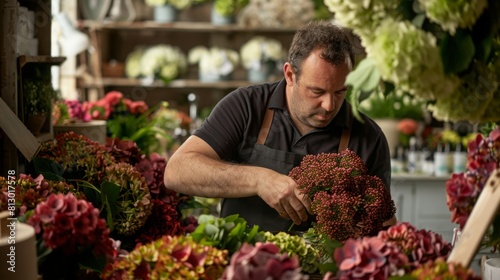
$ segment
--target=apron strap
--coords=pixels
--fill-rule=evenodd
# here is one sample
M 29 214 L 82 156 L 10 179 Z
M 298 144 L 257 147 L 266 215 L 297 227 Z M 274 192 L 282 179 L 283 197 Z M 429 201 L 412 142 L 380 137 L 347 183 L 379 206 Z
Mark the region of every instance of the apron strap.
M 339 146 L 338 153 L 339 153 L 347 149 L 349 143 L 352 125 L 353 121 L 353 117 L 351 108 L 348 103 L 349 117 L 349 124 L 347 128 L 343 127 Z
M 274 114 L 274 110 L 267 108 L 262 125 L 259 132 L 258 138 L 256 143 L 263 145 L 268 135 L 271 125 Z M 347 128 L 343 128 L 340 141 L 338 152 L 342 152 L 348 148 L 353 120 L 353 117 L 351 108 L 348 104 L 349 116 L 349 124 Z
M 262 125 L 259 133 L 258 138 L 256 143 L 259 144 L 264 145 L 264 143 L 268 135 L 271 125 L 272 120 L 274 115 L 274 110 L 267 108 L 266 111 Z

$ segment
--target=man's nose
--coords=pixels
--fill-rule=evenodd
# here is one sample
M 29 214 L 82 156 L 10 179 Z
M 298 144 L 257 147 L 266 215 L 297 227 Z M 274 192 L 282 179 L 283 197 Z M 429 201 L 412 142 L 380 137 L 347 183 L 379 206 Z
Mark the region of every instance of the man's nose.
M 325 110 L 329 112 L 333 111 L 333 110 L 335 107 L 335 102 L 332 95 L 330 94 L 325 94 L 322 101 L 321 107 Z

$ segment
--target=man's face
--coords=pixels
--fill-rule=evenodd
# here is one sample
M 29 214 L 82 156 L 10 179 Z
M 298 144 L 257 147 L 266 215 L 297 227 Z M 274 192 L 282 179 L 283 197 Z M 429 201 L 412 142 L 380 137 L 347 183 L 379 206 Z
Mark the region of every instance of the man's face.
M 347 88 L 344 84 L 346 77 L 350 70 L 348 65 L 334 66 L 319 57 L 320 50 L 315 50 L 303 62 L 300 78 L 298 80 L 289 63 L 285 64 L 284 68 L 285 76 L 287 83 L 286 96 L 288 109 L 296 126 L 303 135 L 314 129 L 327 126 L 337 114 L 346 96 Z

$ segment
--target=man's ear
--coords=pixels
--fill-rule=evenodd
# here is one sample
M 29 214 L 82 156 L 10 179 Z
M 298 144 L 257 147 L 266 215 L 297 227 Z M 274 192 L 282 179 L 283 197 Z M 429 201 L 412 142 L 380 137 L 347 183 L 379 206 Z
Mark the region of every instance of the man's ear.
M 286 62 L 283 66 L 284 77 L 286 80 L 288 86 L 293 85 L 294 81 L 293 78 L 294 74 L 292 65 L 288 62 Z

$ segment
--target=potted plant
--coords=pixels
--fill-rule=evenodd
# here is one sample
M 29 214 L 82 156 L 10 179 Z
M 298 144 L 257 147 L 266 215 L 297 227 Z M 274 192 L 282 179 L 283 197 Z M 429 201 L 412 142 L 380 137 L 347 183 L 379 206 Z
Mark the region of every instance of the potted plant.
M 154 80 L 161 80 L 167 84 L 178 77 L 185 73 L 187 69 L 187 61 L 186 56 L 179 47 L 165 44 L 159 44 L 146 47 L 140 47 L 130 53 L 127 57 L 125 65 L 125 71 L 128 78 L 142 78 L 147 79 L 151 82 Z
M 23 105 L 25 120 L 25 124 L 30 131 L 36 136 L 38 136 L 43 127 L 46 122 L 47 118 L 50 118 L 52 105 L 57 98 L 58 95 L 51 84 L 50 80 L 39 80 L 26 80 L 23 85 Z
M 145 2 L 148 6 L 152 6 L 154 9 L 154 20 L 160 22 L 174 22 L 177 18 L 178 11 L 189 8 L 193 2 L 200 2 L 196 0 L 146 0 Z
M 238 12 L 249 3 L 249 0 L 214 0 L 212 8 L 211 19 L 212 23 L 216 25 L 222 25 L 227 24 L 234 23 L 234 15 Z
M 188 58 L 188 62 L 191 64 L 199 64 L 199 77 L 201 81 L 207 82 L 211 82 L 223 80 L 228 80 L 235 69 L 239 61 L 239 55 L 236 51 L 229 49 L 215 47 L 207 48 L 203 46 L 197 46 L 189 51 Z
M 241 47 L 240 54 L 242 64 L 248 72 L 248 80 L 251 82 L 265 82 L 272 73 L 282 64 L 286 57 L 286 52 L 278 40 L 269 38 L 262 36 L 254 36 Z

